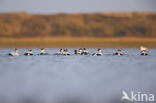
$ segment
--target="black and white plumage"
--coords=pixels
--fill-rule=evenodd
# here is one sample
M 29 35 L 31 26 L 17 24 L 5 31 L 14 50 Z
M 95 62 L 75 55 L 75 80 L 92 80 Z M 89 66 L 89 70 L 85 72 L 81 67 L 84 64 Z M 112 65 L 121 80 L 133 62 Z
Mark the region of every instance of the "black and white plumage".
M 86 48 L 82 48 L 84 49 L 80 48 L 77 52 L 77 50 L 74 50 L 74 54 L 79 55 L 88 55 L 89 54 Z
M 28 52 L 23 55 L 27 56 L 32 56 L 33 54 L 32 50 L 29 50 Z
M 41 48 L 39 55 L 49 55 L 49 54 L 45 52 L 44 48 Z
M 82 56 L 83 55 L 88 55 L 89 54 L 86 48 L 83 48 Z
M 62 48 L 61 48 L 58 53 L 53 54 L 55 55 L 63 55 L 64 51 Z
M 102 50 L 99 48 L 97 51 L 97 53 L 93 53 L 92 56 L 102 56 L 103 54 L 102 55 Z
M 143 46 L 140 47 L 141 53 L 141 55 L 148 55 L 147 51 L 149 50 L 145 47 Z
M 7 55 L 12 56 L 19 56 L 18 50 L 16 48 L 14 53 L 10 53 Z
M 74 50 L 74 54 L 76 54 L 77 56 L 78 52 L 77 50 L 76 50 Z
M 64 49 L 63 55 L 65 56 L 69 56 L 71 54 L 68 53 L 68 49 Z
M 145 50 L 141 51 L 141 55 L 148 55 L 147 51 L 143 51 Z
M 82 48 L 80 48 L 77 53 L 77 54 L 82 55 L 83 53 L 83 52 Z
M 114 55 L 118 55 L 119 56 L 123 55 L 122 50 L 120 49 L 118 49 L 116 53 L 112 54 Z

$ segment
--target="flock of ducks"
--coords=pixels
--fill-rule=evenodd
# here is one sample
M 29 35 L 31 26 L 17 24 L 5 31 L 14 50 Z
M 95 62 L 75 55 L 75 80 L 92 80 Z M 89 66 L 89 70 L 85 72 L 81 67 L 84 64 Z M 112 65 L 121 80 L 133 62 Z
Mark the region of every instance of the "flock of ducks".
M 77 55 L 89 55 L 91 54 L 89 53 L 86 48 L 81 49 L 83 48 L 81 48 L 77 50 L 74 50 L 74 54 Z M 54 54 L 55 55 L 62 55 L 66 56 L 70 55 L 68 51 L 68 49 L 60 49 L 59 52 Z M 147 51 L 149 50 L 145 47 L 143 46 L 140 47 L 141 52 L 140 55 L 148 55 Z M 102 56 L 103 54 L 101 49 L 99 49 L 101 48 L 97 49 L 97 52 L 92 54 L 91 55 L 93 56 Z M 49 53 L 45 52 L 44 48 L 41 48 L 40 53 L 37 55 L 49 55 Z M 19 56 L 18 50 L 16 48 L 14 53 L 10 53 L 7 55 L 12 56 Z M 116 52 L 112 55 L 118 55 L 119 56 L 123 55 L 122 50 L 118 49 L 117 52 Z M 27 51 L 29 52 L 24 53 L 25 56 L 30 56 L 34 55 L 32 50 Z

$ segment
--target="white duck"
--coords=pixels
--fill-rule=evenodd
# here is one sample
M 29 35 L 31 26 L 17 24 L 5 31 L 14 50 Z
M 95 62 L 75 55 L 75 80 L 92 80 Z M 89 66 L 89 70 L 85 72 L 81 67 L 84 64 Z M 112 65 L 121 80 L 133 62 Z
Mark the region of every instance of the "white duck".
M 7 55 L 12 56 L 19 56 L 18 50 L 16 48 L 14 53 L 10 53 Z

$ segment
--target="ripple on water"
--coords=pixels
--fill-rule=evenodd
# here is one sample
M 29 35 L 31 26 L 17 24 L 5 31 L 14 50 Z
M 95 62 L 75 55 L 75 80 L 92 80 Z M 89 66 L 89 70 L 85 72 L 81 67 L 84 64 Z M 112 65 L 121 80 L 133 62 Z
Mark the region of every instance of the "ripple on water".
M 53 102 L 58 103 L 92 103 L 90 102 L 99 103 L 116 103 L 120 101 L 121 94 L 123 90 L 128 92 L 132 91 L 149 92 L 156 94 L 156 82 L 155 84 L 156 78 L 156 62 L 156 49 L 149 50 L 150 55 L 146 56 L 139 56 L 140 51 L 137 49 L 126 49 L 125 48 L 123 52 L 127 55 L 119 56 L 109 55 L 117 51 L 113 49 L 102 49 L 104 54 L 103 56 L 83 56 L 79 55 L 63 56 L 58 56 L 52 55 L 58 51 L 57 49 L 47 49 L 46 51 L 52 54 L 48 56 L 37 56 L 39 55 L 31 56 L 25 56 L 21 55 L 17 57 L 12 57 L 5 55 L 13 50 L 9 49 L 0 49 L 0 103 L 19 103 L 49 103 Z M 21 49 L 19 54 L 24 54 L 28 49 Z M 88 49 L 88 51 L 92 53 L 96 51 L 96 49 Z M 38 54 L 39 49 L 33 49 L 35 54 Z M 72 49 L 69 49 L 69 52 L 73 54 Z

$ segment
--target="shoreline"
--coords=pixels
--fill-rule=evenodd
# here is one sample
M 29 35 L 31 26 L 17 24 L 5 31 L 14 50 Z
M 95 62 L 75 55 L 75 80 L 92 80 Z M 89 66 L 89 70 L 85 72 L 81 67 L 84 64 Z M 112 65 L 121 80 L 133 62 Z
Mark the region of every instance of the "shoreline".
M 15 47 L 22 48 L 38 48 L 42 47 L 51 48 L 57 48 L 62 47 L 75 48 L 82 47 L 93 48 L 97 47 L 96 48 L 100 47 L 101 48 L 137 48 L 141 46 L 142 45 L 147 46 L 149 48 L 156 48 L 156 38 L 146 38 L 126 37 L 118 38 L 120 37 L 114 38 L 91 38 L 83 37 L 79 38 L 69 37 L 49 37 L 43 38 L 39 37 L 41 38 L 0 38 L 0 48 L 17 48 Z

